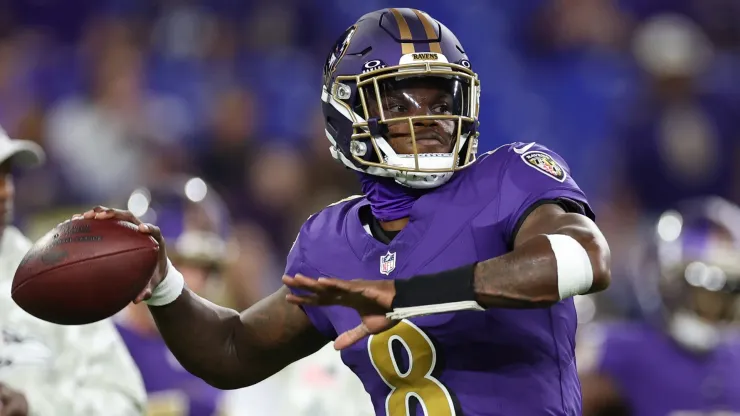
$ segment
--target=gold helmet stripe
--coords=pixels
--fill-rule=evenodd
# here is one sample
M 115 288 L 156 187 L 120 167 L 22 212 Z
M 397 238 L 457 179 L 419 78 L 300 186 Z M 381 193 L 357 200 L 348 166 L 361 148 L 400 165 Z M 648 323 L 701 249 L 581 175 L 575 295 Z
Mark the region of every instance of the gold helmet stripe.
M 415 49 L 414 45 L 411 41 L 413 40 L 409 26 L 402 14 L 395 8 L 391 8 L 390 10 L 394 16 L 395 19 L 398 26 L 401 39 L 402 49 L 402 54 L 414 53 Z
M 417 16 L 421 22 L 424 28 L 428 40 L 437 39 L 437 35 L 434 28 L 433 24 L 430 19 L 425 13 L 420 11 L 416 9 L 412 9 Z M 429 44 L 430 52 L 442 53 L 441 46 L 439 42 L 430 42 Z

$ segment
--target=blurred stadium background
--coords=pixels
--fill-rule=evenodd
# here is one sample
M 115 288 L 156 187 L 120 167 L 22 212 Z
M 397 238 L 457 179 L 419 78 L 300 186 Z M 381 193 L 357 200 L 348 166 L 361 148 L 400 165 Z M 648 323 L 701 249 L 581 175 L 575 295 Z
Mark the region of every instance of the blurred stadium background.
M 223 276 L 231 297 L 223 301 L 243 308 L 278 287 L 284 258 L 300 225 L 311 212 L 359 190 L 356 178 L 330 159 L 319 104 L 321 69 L 329 49 L 339 34 L 362 14 L 385 7 L 414 7 L 427 11 L 457 33 L 482 81 L 481 114 L 481 149 L 488 150 L 512 141 L 540 141 L 568 160 L 574 176 L 590 198 L 614 253 L 614 285 L 600 300 L 578 299 L 582 321 L 639 314 L 628 281 L 637 277 L 630 267 L 632 254 L 645 239 L 647 227 L 664 210 L 683 198 L 711 194 L 740 202 L 740 6 L 737 0 L 407 0 L 401 3 L 382 0 L 4 0 L 0 2 L 0 123 L 13 137 L 35 140 L 47 150 L 50 162 L 41 170 L 17 173 L 17 219 L 20 227 L 33 239 L 73 213 L 101 203 L 124 208 L 133 189 L 160 184 L 175 174 L 200 177 L 221 195 L 231 214 L 231 247 L 240 254 Z

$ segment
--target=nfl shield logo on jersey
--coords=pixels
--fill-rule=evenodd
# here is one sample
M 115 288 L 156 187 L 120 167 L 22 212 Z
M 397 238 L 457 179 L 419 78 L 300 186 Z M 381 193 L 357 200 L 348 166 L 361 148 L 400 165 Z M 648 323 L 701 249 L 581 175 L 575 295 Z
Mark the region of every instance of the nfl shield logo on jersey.
M 389 275 L 395 268 L 396 262 L 396 253 L 387 252 L 389 253 L 380 257 L 380 272 L 385 275 Z

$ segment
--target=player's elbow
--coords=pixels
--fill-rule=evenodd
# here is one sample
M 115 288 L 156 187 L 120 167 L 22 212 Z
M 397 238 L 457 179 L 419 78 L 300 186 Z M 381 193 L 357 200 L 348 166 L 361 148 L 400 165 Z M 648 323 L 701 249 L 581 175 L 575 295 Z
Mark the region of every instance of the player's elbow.
M 204 371 L 200 373 L 190 372 L 195 375 L 211 386 L 221 390 L 234 390 L 249 387 L 259 383 L 267 378 L 268 375 L 261 373 L 255 369 L 256 365 L 247 367 L 239 365 L 232 368 L 223 368 L 219 371 Z
M 240 371 L 233 371 L 212 372 L 205 374 L 200 374 L 192 373 L 211 386 L 221 390 L 235 390 L 252 386 L 264 380 L 266 377 L 257 374 L 253 371 L 245 370 Z
M 591 219 L 583 215 L 577 214 L 564 214 L 561 218 L 560 224 L 557 228 L 556 234 L 563 234 L 571 237 L 577 241 L 585 250 L 590 260 L 593 278 L 590 290 L 586 293 L 594 293 L 602 291 L 608 288 L 611 282 L 611 252 L 607 241 L 600 229 Z
M 233 390 L 253 386 L 270 376 L 260 369 L 258 360 L 249 360 L 249 365 L 242 355 L 257 356 L 259 352 L 251 350 L 246 353 L 239 351 L 238 345 L 251 345 L 238 338 L 243 328 L 237 314 L 235 319 L 230 320 L 232 324 L 228 333 L 222 333 L 220 344 L 221 348 L 201 359 L 193 360 L 182 360 L 181 363 L 186 370 L 211 386 L 221 390 Z
M 600 292 L 607 289 L 611 283 L 611 252 L 606 240 L 600 232 L 597 237 L 595 235 L 591 242 L 592 247 L 589 252 L 592 264 L 593 274 L 593 281 L 590 293 Z
M 251 379 L 247 377 L 232 378 L 218 377 L 207 377 L 201 377 L 202 380 L 211 386 L 220 390 L 235 390 L 251 386 L 257 384 L 260 380 L 256 379 Z
M 587 293 L 595 293 L 600 292 L 606 290 L 610 286 L 611 282 L 611 270 L 608 268 L 597 274 L 595 272 L 591 290 Z
M 582 228 L 574 232 L 568 233 L 582 245 L 588 254 L 591 261 L 593 275 L 592 286 L 588 293 L 593 293 L 600 292 L 607 289 L 611 283 L 611 254 L 609 246 L 603 234 L 595 227 L 590 227 L 586 228 Z

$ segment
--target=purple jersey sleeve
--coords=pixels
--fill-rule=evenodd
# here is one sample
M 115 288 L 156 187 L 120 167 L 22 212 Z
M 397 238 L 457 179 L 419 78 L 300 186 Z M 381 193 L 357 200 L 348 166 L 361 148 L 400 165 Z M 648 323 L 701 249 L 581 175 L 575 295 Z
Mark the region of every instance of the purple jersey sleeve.
M 527 144 L 521 143 L 516 143 L 500 151 L 506 152 L 503 171 L 500 180 L 499 215 L 504 223 L 506 237 L 512 244 L 519 227 L 533 209 L 545 202 L 560 202 L 568 211 L 581 213 L 594 219 L 593 213 L 584 194 L 573 179 L 569 168 L 565 161 L 558 155 L 545 147 L 534 143 Z
M 301 238 L 303 231 L 302 229 L 288 254 L 285 275 L 293 276 L 296 274 L 300 274 L 311 277 L 318 277 L 323 275 L 315 268 L 307 263 L 306 263 L 301 244 Z M 333 326 L 320 307 L 310 306 L 301 306 L 301 307 L 315 327 L 326 337 L 333 340 L 338 336 Z M 295 294 L 304 294 L 301 291 L 290 289 Z

